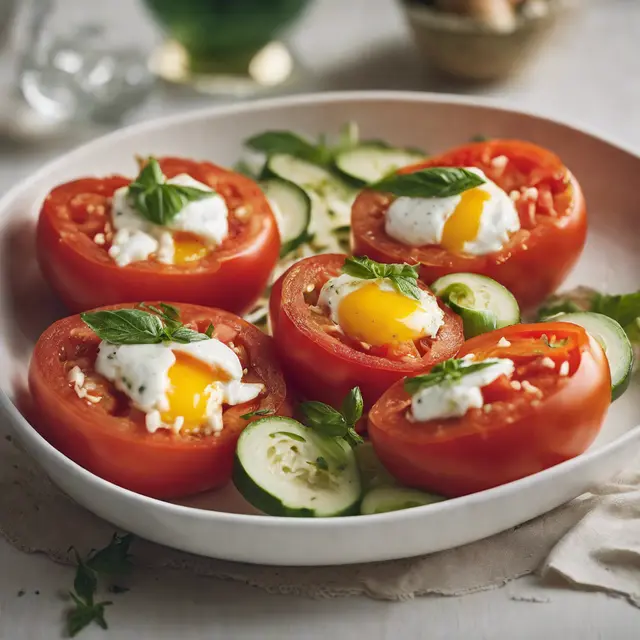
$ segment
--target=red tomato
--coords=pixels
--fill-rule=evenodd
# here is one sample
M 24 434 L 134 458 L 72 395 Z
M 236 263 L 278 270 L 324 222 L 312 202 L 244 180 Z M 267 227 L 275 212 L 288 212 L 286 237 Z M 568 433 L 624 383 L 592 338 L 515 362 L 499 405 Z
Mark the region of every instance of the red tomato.
M 289 381 L 307 398 L 322 401 L 337 407 L 351 388 L 360 386 L 366 408 L 370 407 L 391 384 L 400 378 L 427 370 L 434 364 L 454 356 L 462 345 L 463 339 L 461 319 L 447 307 L 439 302 L 445 313 L 444 323 L 435 339 L 424 338 L 419 341 L 373 347 L 349 338 L 338 330 L 335 324 L 315 306 L 320 290 L 326 281 L 340 274 L 345 255 L 325 254 L 308 258 L 294 264 L 273 286 L 270 301 L 270 318 L 278 354 Z
M 152 258 L 120 267 L 107 254 L 113 234 L 110 216 L 111 197 L 117 189 L 128 184 L 131 180 L 117 176 L 102 179 L 90 178 L 76 180 L 56 187 L 45 199 L 38 222 L 37 243 L 39 261 L 45 277 L 70 310 L 80 311 L 103 305 L 147 299 L 168 299 L 223 308 L 239 313 L 246 311 L 264 291 L 270 273 L 278 258 L 280 242 L 276 222 L 266 199 L 257 185 L 246 177 L 208 163 L 176 158 L 159 159 L 164 174 L 168 177 L 186 173 L 215 189 L 226 201 L 229 211 L 229 236 L 219 247 L 200 258 L 173 265 L 162 264 Z M 94 240 L 97 234 L 103 234 L 105 242 L 97 245 Z M 188 242 L 195 238 L 183 233 L 178 235 Z
M 540 391 L 533 391 L 528 385 L 516 390 L 504 376 L 482 390 L 486 407 L 469 410 L 464 417 L 421 422 L 409 421 L 406 416 L 411 400 L 401 381 L 392 386 L 369 412 L 368 432 L 378 456 L 386 468 L 403 484 L 450 497 L 460 496 L 497 486 L 536 473 L 580 454 L 590 445 L 599 431 L 610 403 L 610 372 L 603 349 L 580 327 L 561 322 L 512 326 L 475 337 L 464 344 L 460 355 L 474 353 L 477 360 L 499 356 L 513 359 L 517 366 L 512 381 L 527 381 Z M 552 370 L 541 361 L 546 356 L 557 364 Z M 566 376 L 560 374 L 560 364 L 568 362 L 569 370 Z M 504 336 L 511 346 L 500 347 L 496 344 Z M 553 347 L 547 347 L 544 336 L 551 340 Z
M 385 231 L 385 214 L 394 196 L 365 189 L 357 198 L 352 209 L 352 247 L 354 255 L 365 255 L 377 261 L 392 263 L 402 261 L 420 265 L 421 278 L 429 284 L 442 276 L 458 272 L 471 272 L 486 275 L 501 283 L 511 291 L 523 307 L 530 307 L 541 302 L 561 284 L 579 257 L 585 243 L 587 226 L 585 202 L 578 182 L 554 154 L 531 143 L 507 140 L 493 140 L 486 142 L 468 144 L 416 165 L 402 169 L 403 174 L 434 166 L 471 166 L 481 168 L 486 175 L 508 193 L 515 191 L 519 194 L 515 203 L 520 217 L 521 228 L 499 252 L 478 256 L 452 253 L 439 246 L 408 247 L 387 235 Z M 508 159 L 506 166 L 491 161 L 502 156 Z
M 29 385 L 33 400 L 36 428 L 56 448 L 89 471 L 120 486 L 142 494 L 160 498 L 180 497 L 220 487 L 230 480 L 237 437 L 248 423 L 241 415 L 261 408 L 279 415 L 291 415 L 291 407 L 287 399 L 284 378 L 275 360 L 272 340 L 258 329 L 229 312 L 191 305 L 177 304 L 184 323 L 203 332 L 211 322 L 215 327 L 215 337 L 226 343 L 233 342 L 242 363 L 249 370 L 243 380 L 263 383 L 267 391 L 251 402 L 226 408 L 223 414 L 224 427 L 220 435 L 174 434 L 164 429 L 150 434 L 145 427 L 144 414 L 130 405 L 129 398 L 93 370 L 100 339 L 76 315 L 58 321 L 45 331 L 36 345 L 29 372 Z M 68 379 L 68 371 L 78 365 L 96 388 L 91 393 L 102 399 L 94 404 L 78 397 Z M 135 305 L 113 305 L 108 309 L 131 307 Z

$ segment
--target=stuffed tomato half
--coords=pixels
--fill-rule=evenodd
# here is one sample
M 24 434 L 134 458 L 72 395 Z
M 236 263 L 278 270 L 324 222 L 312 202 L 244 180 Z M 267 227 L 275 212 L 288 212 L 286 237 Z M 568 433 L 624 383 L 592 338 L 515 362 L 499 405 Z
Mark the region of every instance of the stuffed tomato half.
M 353 258 L 338 254 L 325 254 L 302 260 L 293 265 L 273 286 L 270 301 L 270 318 L 278 356 L 289 381 L 304 396 L 338 407 L 352 388 L 359 386 L 363 396 L 365 408 L 369 408 L 391 384 L 404 377 L 427 370 L 436 363 L 454 356 L 463 344 L 462 321 L 452 310 L 436 298 L 430 290 L 417 279 L 417 269 L 405 264 L 383 265 L 364 258 Z
M 585 451 L 598 434 L 611 400 L 611 378 L 604 350 L 582 327 L 560 322 L 512 326 L 481 335 L 466 342 L 457 358 L 437 365 L 426 375 L 408 378 L 395 384 L 382 396 L 369 413 L 368 432 L 377 454 L 387 470 L 404 485 L 451 497 L 477 492 L 528 476 L 576 456 Z
M 190 305 L 155 304 L 110 306 L 62 319 L 45 331 L 36 345 L 28 376 L 34 409 L 34 422 L 42 435 L 61 452 L 96 475 L 132 491 L 158 498 L 178 497 L 220 487 L 230 480 L 237 438 L 248 423 L 265 414 L 291 415 L 285 383 L 276 362 L 271 337 L 229 312 Z
M 79 311 L 110 304 L 151 299 L 167 299 L 222 308 L 239 313 L 247 310 L 262 293 L 279 253 L 280 240 L 275 218 L 261 189 L 249 178 L 209 163 L 177 158 L 149 158 L 135 180 L 119 177 L 79 179 L 57 186 L 46 198 L 42 206 L 37 229 L 38 258 L 45 277 L 69 309 Z
M 419 265 L 421 278 L 429 284 L 450 273 L 469 272 L 484 275 L 496 280 L 512 292 L 522 307 L 530 307 L 541 302 L 561 284 L 579 257 L 585 243 L 587 226 L 585 202 L 577 180 L 553 153 L 532 143 L 510 140 L 492 140 L 462 146 L 418 164 L 401 169 L 398 173 L 382 180 L 360 194 L 352 207 L 352 250 L 355 255 L 366 255 L 378 261 L 392 263 L 400 260 Z

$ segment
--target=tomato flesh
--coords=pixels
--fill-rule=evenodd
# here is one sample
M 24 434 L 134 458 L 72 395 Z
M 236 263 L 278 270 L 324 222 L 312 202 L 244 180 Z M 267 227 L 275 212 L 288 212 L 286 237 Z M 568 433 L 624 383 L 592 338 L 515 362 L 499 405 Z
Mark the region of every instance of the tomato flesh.
M 519 194 L 515 202 L 522 226 L 498 252 L 478 256 L 448 251 L 440 246 L 409 247 L 388 236 L 385 230 L 385 216 L 394 196 L 369 190 L 362 191 L 352 207 L 352 250 L 355 255 L 365 255 L 377 261 L 391 263 L 403 261 L 420 265 L 421 278 L 428 284 L 445 275 L 460 272 L 474 272 L 493 278 L 509 289 L 524 309 L 538 304 L 559 287 L 581 254 L 586 238 L 587 223 L 585 203 L 579 183 L 554 154 L 532 143 L 510 140 L 493 140 L 462 146 L 418 164 L 402 169 L 402 174 L 434 166 L 451 166 L 478 167 L 492 180 L 508 193 L 515 191 Z M 493 160 L 503 157 L 507 158 L 506 168 Z
M 392 386 L 373 407 L 368 416 L 368 432 L 377 453 L 385 467 L 403 484 L 451 497 L 472 493 L 510 482 L 543 470 L 580 454 L 592 443 L 600 429 L 610 403 L 610 372 L 603 350 L 582 328 L 562 323 L 546 323 L 531 325 L 516 325 L 478 336 L 466 342 L 460 352 L 460 356 L 473 353 L 477 361 L 497 355 L 514 360 L 516 369 L 511 382 L 502 377 L 483 389 L 485 408 L 468 410 L 464 417 L 417 422 L 411 421 L 406 416 L 412 400 L 401 381 Z M 543 336 L 551 335 L 567 343 L 555 349 L 546 346 Z M 568 362 L 567 375 L 560 375 L 562 362 Z M 498 347 L 501 337 L 510 342 L 510 346 Z M 526 356 L 524 352 L 536 340 L 538 344 Z M 547 357 L 554 360 L 554 368 L 549 368 Z
M 278 355 L 290 383 L 307 398 L 321 401 L 338 407 L 349 390 L 356 386 L 360 387 L 366 407 L 370 407 L 391 384 L 403 377 L 427 370 L 436 363 L 454 356 L 462 345 L 463 339 L 461 319 L 447 307 L 439 303 L 445 314 L 443 325 L 434 339 L 424 338 L 415 342 L 386 345 L 373 348 L 353 340 L 341 333 L 328 317 L 318 310 L 314 303 L 321 287 L 328 279 L 339 274 L 345 259 L 345 255 L 325 254 L 305 259 L 293 265 L 273 286 L 270 301 L 270 318 Z M 316 298 L 309 299 L 310 292 Z
M 229 210 L 229 235 L 218 248 L 207 251 L 196 237 L 185 238 L 187 247 L 182 264 L 165 265 L 151 258 L 120 267 L 107 255 L 113 234 L 111 222 L 111 197 L 117 189 L 128 184 L 131 180 L 118 176 L 101 179 L 86 178 L 59 185 L 45 198 L 37 226 L 37 246 L 39 263 L 47 280 L 68 308 L 75 312 L 119 302 L 134 302 L 145 299 L 167 299 L 222 308 L 239 313 L 246 311 L 262 293 L 278 257 L 280 242 L 276 221 L 266 199 L 257 184 L 243 176 L 208 163 L 176 158 L 160 158 L 159 162 L 164 174 L 169 178 L 184 172 L 210 186 L 224 198 Z
M 220 487 L 229 482 L 237 438 L 248 422 L 239 416 L 260 409 L 282 415 L 292 415 L 284 379 L 276 363 L 272 340 L 258 329 L 229 312 L 190 305 L 175 303 L 185 324 L 203 332 L 211 322 L 215 327 L 214 336 L 226 343 L 232 343 L 247 373 L 243 380 L 264 383 L 266 391 L 252 402 L 225 408 L 223 415 L 224 428 L 218 436 L 197 435 L 188 432 L 177 434 L 161 429 L 152 434 L 146 430 L 144 414 L 131 405 L 129 398 L 93 369 L 100 339 L 76 316 L 61 319 L 45 331 L 36 345 L 29 371 L 29 382 L 36 428 L 52 445 L 84 468 L 113 483 L 141 494 L 161 498 L 180 497 Z M 100 399 L 96 402 L 79 398 L 68 378 L 69 371 L 77 365 L 93 385 L 91 395 Z M 130 307 L 135 305 L 117 305 L 106 308 Z

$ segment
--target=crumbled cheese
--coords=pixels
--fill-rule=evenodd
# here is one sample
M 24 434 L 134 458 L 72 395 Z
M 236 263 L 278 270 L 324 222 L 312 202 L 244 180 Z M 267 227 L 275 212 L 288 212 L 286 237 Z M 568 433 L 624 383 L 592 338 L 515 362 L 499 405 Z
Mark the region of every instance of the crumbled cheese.
M 506 339 L 505 337 L 501 337 L 497 344 L 498 347 L 509 347 L 511 346 L 511 342 Z
M 81 399 L 85 399 L 89 402 L 95 404 L 101 401 L 101 397 L 90 393 L 91 391 L 95 390 L 95 386 L 92 382 L 86 381 L 86 376 L 78 366 L 74 366 L 68 373 L 68 379 L 71 384 L 73 384 L 76 395 Z
M 236 208 L 234 212 L 236 217 L 241 220 L 247 218 L 250 212 L 249 208 L 246 206 L 240 206 Z
M 314 292 L 315 286 L 314 284 L 310 284 L 306 287 L 305 291 L 308 293 Z
M 568 361 L 565 361 L 560 365 L 559 370 L 559 375 L 562 376 L 566 376 L 569 374 L 569 370 L 570 366 Z
M 523 380 L 521 384 L 523 390 L 527 393 L 536 394 L 534 395 L 540 396 L 542 395 L 542 391 L 537 387 L 532 384 L 528 381 L 527 380 Z
M 499 170 L 504 170 L 508 163 L 508 158 L 504 155 L 494 157 L 491 161 L 491 165 L 495 168 Z
M 520 390 L 522 387 L 521 383 L 519 381 L 515 380 L 514 380 L 510 382 L 510 386 L 515 390 Z
M 151 411 L 146 413 L 145 418 L 145 424 L 146 428 L 149 433 L 155 433 L 159 429 L 164 427 L 161 418 L 160 412 L 156 410 Z
M 512 190 L 509 194 L 510 199 L 515 202 L 520 199 L 521 195 L 521 193 L 520 192 L 516 190 Z
M 544 367 L 551 369 L 555 369 L 555 361 L 549 357 L 545 356 L 540 362 L 540 364 Z
M 475 354 L 471 353 L 468 354 L 462 357 L 462 360 L 467 361 L 473 361 L 475 358 Z
M 94 243 L 101 246 L 104 245 L 106 241 L 105 234 L 101 233 L 97 233 L 94 237 Z
M 523 198 L 529 199 L 532 200 L 537 200 L 539 195 L 538 189 L 535 187 L 529 187 L 524 190 L 523 194 Z
M 184 424 L 184 418 L 183 416 L 180 416 L 176 417 L 172 426 L 172 431 L 177 434 L 179 433 L 182 428 Z

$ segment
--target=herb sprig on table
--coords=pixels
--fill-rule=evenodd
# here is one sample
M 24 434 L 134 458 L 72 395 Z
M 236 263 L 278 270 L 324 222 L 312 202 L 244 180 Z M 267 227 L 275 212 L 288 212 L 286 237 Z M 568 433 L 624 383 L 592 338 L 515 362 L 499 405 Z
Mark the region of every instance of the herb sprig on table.
M 76 572 L 73 589 L 69 594 L 75 606 L 67 612 L 67 631 L 70 637 L 74 637 L 93 622 L 104 629 L 108 628 L 105 616 L 105 608 L 113 604 L 111 601 L 96 601 L 99 578 L 113 579 L 129 574 L 132 568 L 131 557 L 129 549 L 134 537 L 130 534 L 122 536 L 115 534 L 107 546 L 102 549 L 90 552 L 86 558 L 82 558 L 75 548 L 69 548 L 75 554 L 76 564 Z M 112 593 L 124 593 L 127 589 L 117 585 L 111 585 L 108 590 Z

